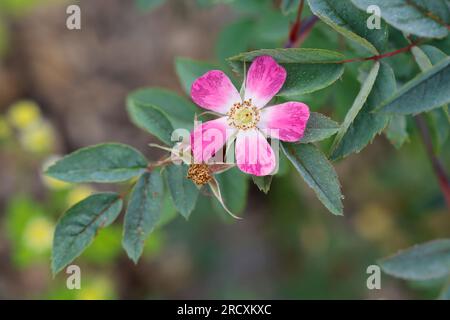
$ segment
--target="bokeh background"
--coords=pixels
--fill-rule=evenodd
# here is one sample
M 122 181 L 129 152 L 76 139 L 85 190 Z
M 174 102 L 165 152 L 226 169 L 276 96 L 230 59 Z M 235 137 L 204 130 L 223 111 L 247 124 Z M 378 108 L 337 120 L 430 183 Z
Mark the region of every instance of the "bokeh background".
M 0 0 L 0 299 L 62 299 L 201 298 L 378 299 L 436 298 L 441 282 L 406 282 L 382 275 L 382 290 L 368 290 L 366 268 L 380 258 L 417 243 L 449 235 L 450 217 L 422 144 L 412 124 L 408 124 L 409 136 L 400 150 L 395 148 L 381 135 L 367 149 L 336 164 L 345 196 L 345 217 L 331 216 L 297 174 L 287 164 L 274 180 L 269 195 L 262 194 L 252 183 L 239 185 L 226 196 L 236 202 L 245 219 L 235 222 L 226 219 L 207 193 L 201 198 L 188 223 L 180 215 L 148 237 L 144 256 L 136 267 L 121 249 L 121 219 L 108 228 L 101 230 L 93 244 L 75 261 L 82 269 L 82 290 L 68 290 L 65 285 L 67 275 L 62 272 L 53 278 L 50 271 L 50 252 L 54 226 L 62 212 L 91 193 L 109 187 L 98 185 L 71 185 L 43 177 L 42 169 L 56 158 L 83 146 L 110 141 L 128 143 L 140 149 L 148 158 L 156 160 L 162 154 L 146 146 L 153 138 L 131 125 L 125 110 L 125 95 L 136 88 L 153 86 L 169 88 L 185 96 L 176 74 L 174 63 L 176 56 L 225 64 L 224 58 L 245 50 L 283 46 L 294 17 L 280 14 L 279 1 L 254 0 L 227 1 L 73 0 Z M 357 66 L 349 65 L 342 79 L 329 88 L 303 98 L 311 107 L 341 121 L 359 89 Z M 353 46 L 319 22 L 302 47 L 327 48 L 357 56 Z M 82 12 L 82 31 L 71 31 L 66 28 L 67 4 L 80 4 Z M 416 70 L 413 61 L 404 57 L 397 57 L 391 62 L 406 79 Z M 450 167 L 448 142 L 441 158 Z M 247 33 L 236 41 L 234 35 L 243 30 Z M 164 208 L 169 214 L 175 210 L 167 204 Z

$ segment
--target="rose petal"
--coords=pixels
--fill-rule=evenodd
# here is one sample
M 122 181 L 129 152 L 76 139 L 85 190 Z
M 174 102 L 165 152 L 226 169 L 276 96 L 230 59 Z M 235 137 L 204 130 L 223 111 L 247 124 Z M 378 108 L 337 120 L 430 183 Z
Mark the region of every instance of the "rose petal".
M 203 108 L 217 112 L 222 114 L 226 114 L 233 104 L 242 101 L 239 93 L 226 74 L 218 70 L 212 70 L 195 80 L 191 87 L 191 96 L 194 102 Z
M 258 56 L 252 63 L 248 71 L 245 90 L 245 100 L 252 99 L 252 104 L 260 108 L 264 107 L 278 92 L 284 84 L 286 77 L 286 70 L 281 66 L 270 56 Z
M 265 108 L 261 112 L 261 118 L 258 126 L 266 135 L 283 141 L 292 142 L 298 141 L 302 138 L 310 115 L 309 108 L 307 105 L 299 102 L 287 102 L 285 103 Z
M 226 117 L 222 117 L 217 119 L 198 124 L 195 127 L 191 134 L 191 150 L 192 148 L 195 163 L 205 163 L 223 147 L 229 139 L 236 131 L 236 129 L 232 128 L 228 125 Z M 218 154 L 218 162 L 222 162 L 224 157 Z
M 276 158 L 273 150 L 261 132 L 257 129 L 251 129 L 253 130 L 241 131 L 238 132 L 236 140 L 235 152 L 237 165 L 241 171 L 257 176 L 262 176 L 272 174 L 276 167 Z

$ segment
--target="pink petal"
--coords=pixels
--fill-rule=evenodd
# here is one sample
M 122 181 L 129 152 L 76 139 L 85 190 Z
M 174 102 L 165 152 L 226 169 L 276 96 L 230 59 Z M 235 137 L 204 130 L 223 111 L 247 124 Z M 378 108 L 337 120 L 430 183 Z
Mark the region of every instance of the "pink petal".
M 238 132 L 236 140 L 235 152 L 237 165 L 241 171 L 258 176 L 262 176 L 272 174 L 276 167 L 276 158 L 273 150 L 261 132 L 257 129 L 251 129 L 253 130 L 241 131 Z
M 245 92 L 245 100 L 250 99 L 251 97 L 253 105 L 262 108 L 275 96 L 284 84 L 286 77 L 286 70 L 281 66 L 270 56 L 258 56 L 252 63 L 249 69 L 247 76 Z
M 192 148 L 195 163 L 205 163 L 223 147 L 229 139 L 236 131 L 236 129 L 230 127 L 227 123 L 226 117 L 222 117 L 217 119 L 197 124 L 191 134 L 191 150 Z M 223 157 L 219 160 L 223 162 Z
M 303 136 L 309 116 L 310 116 L 309 107 L 305 104 L 298 102 L 287 102 L 285 103 L 266 108 L 261 111 L 261 118 L 258 126 L 265 134 L 282 141 L 293 142 L 300 140 Z
M 191 87 L 191 96 L 194 102 L 203 108 L 217 112 L 222 114 L 226 114 L 233 104 L 237 102 L 241 103 L 241 98 L 239 93 L 226 74 L 218 70 L 211 70 L 195 80 Z

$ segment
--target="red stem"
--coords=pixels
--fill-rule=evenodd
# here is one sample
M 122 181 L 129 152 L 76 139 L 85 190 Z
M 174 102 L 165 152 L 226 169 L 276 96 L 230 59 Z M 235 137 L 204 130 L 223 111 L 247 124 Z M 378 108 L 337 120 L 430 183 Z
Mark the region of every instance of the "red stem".
M 375 55 L 370 57 L 360 58 L 349 59 L 340 61 L 340 63 L 346 63 L 357 62 L 368 61 L 372 60 L 377 61 L 381 59 L 397 55 L 398 54 L 410 51 L 412 48 L 418 45 L 420 41 L 415 41 L 417 42 L 412 43 L 407 46 L 403 48 L 398 49 L 394 51 L 386 53 L 379 55 Z
M 303 10 L 304 4 L 304 0 L 301 0 L 297 11 L 296 19 L 289 32 L 289 36 L 287 44 L 284 46 L 287 48 L 293 47 L 296 42 L 297 42 L 301 25 L 301 18 Z
M 431 136 L 425 121 L 422 115 L 415 116 L 415 120 L 423 141 L 428 156 L 430 160 L 435 174 L 438 180 L 440 187 L 442 193 L 445 199 L 448 208 L 450 209 L 450 180 L 447 175 L 444 166 L 434 153 L 433 148 Z

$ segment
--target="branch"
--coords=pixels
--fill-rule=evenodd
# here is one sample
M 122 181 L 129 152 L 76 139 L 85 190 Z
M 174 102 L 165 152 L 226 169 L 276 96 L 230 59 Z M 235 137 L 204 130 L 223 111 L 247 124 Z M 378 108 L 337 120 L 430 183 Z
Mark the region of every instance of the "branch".
M 447 204 L 447 206 L 450 210 L 450 180 L 447 175 L 444 166 L 434 153 L 433 148 L 431 136 L 425 121 L 422 115 L 418 115 L 414 117 L 417 126 L 421 135 L 427 154 L 430 159 L 435 174 L 439 182 L 440 188 Z

